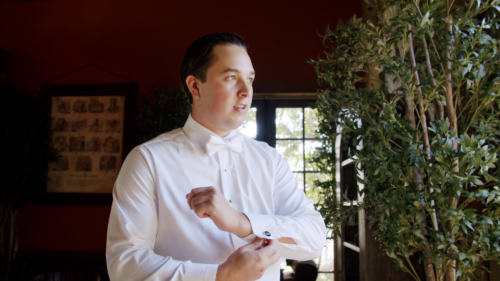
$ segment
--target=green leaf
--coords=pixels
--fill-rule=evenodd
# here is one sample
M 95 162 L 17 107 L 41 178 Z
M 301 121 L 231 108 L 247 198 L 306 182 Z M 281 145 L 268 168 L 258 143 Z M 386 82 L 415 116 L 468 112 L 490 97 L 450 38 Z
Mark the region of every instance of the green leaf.
M 462 251 L 459 255 L 459 259 L 461 260 L 465 260 L 463 259 L 467 258 L 467 254 L 463 252 Z
M 474 176 L 472 179 L 472 181 L 474 184 L 479 186 L 485 184 L 480 180 L 479 179 L 479 178 Z
M 494 223 L 490 217 L 484 216 L 483 215 L 483 219 L 487 224 L 494 225 Z
M 492 181 L 496 181 L 496 178 L 492 176 L 488 173 L 485 171 L 483 174 L 487 182 Z
M 423 239 L 424 239 L 423 235 L 422 235 L 420 230 L 418 229 L 411 229 L 411 232 L 415 235 Z
M 465 220 L 464 222 L 467 226 L 468 227 L 473 231 L 474 231 L 474 229 L 471 223 L 469 222 L 471 221 Z
M 485 69 L 484 71 L 484 66 L 485 65 L 481 64 L 480 63 L 479 68 L 478 78 L 482 78 L 486 76 Z
M 419 28 L 422 28 L 429 20 L 430 12 L 427 12 L 423 18 L 422 19 L 421 23 L 419 24 Z

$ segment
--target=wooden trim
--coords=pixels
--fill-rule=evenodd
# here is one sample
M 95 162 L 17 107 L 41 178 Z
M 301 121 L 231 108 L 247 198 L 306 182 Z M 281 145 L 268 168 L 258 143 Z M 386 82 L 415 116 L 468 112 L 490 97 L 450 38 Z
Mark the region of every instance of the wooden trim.
M 309 93 L 254 93 L 253 95 L 253 99 L 256 100 L 266 100 L 264 99 L 273 100 L 288 100 L 293 99 L 291 100 L 298 99 L 316 99 L 317 97 L 317 93 L 311 92 L 307 92 Z
M 359 201 L 352 201 L 348 202 L 343 202 L 343 206 L 349 207 L 350 206 L 357 206 L 359 205 Z M 350 204 L 353 203 L 352 205 Z
M 335 270 L 334 279 L 336 281 L 345 281 L 345 275 L 344 252 L 344 248 L 342 244 L 344 239 L 344 232 L 342 227 L 340 235 L 336 235 L 334 243 L 334 272 Z M 335 140 L 335 166 L 337 167 L 335 170 L 336 190 L 335 192 L 336 196 L 335 199 L 337 203 L 342 203 L 342 194 L 341 190 L 342 184 L 342 165 L 341 167 L 342 159 L 342 149 L 341 151 L 342 143 L 342 136 L 340 133 Z
M 357 157 L 353 158 L 350 158 L 346 160 L 345 159 L 342 163 L 342 167 L 345 167 L 352 164 L 356 163 L 358 159 L 357 158 Z
M 345 247 L 350 249 L 356 252 L 360 253 L 360 247 L 356 246 L 355 245 L 348 242 L 345 242 L 344 240 L 343 244 Z

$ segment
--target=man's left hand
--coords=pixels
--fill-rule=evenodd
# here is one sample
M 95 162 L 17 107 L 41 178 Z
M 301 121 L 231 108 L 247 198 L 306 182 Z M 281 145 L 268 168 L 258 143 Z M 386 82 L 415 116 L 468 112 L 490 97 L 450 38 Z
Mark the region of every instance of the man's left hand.
M 194 210 L 198 217 L 203 218 L 210 218 L 220 230 L 230 232 L 241 238 L 248 236 L 252 233 L 251 223 L 243 213 L 239 212 L 232 208 L 224 196 L 214 187 L 210 186 L 210 187 L 193 188 L 190 193 L 186 195 L 187 201 L 191 210 Z

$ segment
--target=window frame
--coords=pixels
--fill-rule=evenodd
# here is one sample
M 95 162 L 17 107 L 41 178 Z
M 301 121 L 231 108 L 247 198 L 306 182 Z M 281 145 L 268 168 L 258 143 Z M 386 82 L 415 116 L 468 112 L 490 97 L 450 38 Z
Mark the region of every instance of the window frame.
M 268 96 L 255 96 L 251 106 L 257 108 L 257 135 L 256 140 L 267 142 L 271 147 L 276 147 L 276 108 L 283 107 L 297 108 L 310 107 L 316 102 L 316 93 L 308 93 L 298 98 L 296 97 L 283 95 L 282 99 L 279 94 L 274 94 L 274 96 L 279 98 L 271 98 Z
M 252 106 L 257 108 L 256 118 L 257 126 L 257 133 L 256 140 L 267 142 L 271 147 L 276 147 L 276 108 L 303 108 L 308 107 L 315 108 L 314 104 L 317 100 L 317 93 L 293 93 L 291 94 L 255 94 L 252 102 Z M 305 165 L 300 173 L 304 173 L 304 190 L 306 186 L 305 182 L 306 178 L 305 173 L 320 173 L 316 171 L 308 171 Z M 335 275 L 335 268 L 332 264 L 333 270 L 321 270 L 317 272 L 320 274 L 331 274 Z M 314 140 L 317 138 L 306 138 L 304 134 L 302 139 L 304 147 L 303 150 L 305 150 L 305 140 Z M 304 163 L 305 161 L 305 154 L 304 156 Z M 299 171 L 292 171 L 295 173 Z M 305 129 L 303 126 L 303 132 Z

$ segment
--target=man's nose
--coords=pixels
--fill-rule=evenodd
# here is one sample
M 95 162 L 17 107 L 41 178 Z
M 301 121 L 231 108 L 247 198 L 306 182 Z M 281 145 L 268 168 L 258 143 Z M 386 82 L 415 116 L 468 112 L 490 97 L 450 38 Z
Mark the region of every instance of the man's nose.
M 241 81 L 238 93 L 239 98 L 240 97 L 246 97 L 250 95 L 251 96 L 253 92 L 252 82 Z

